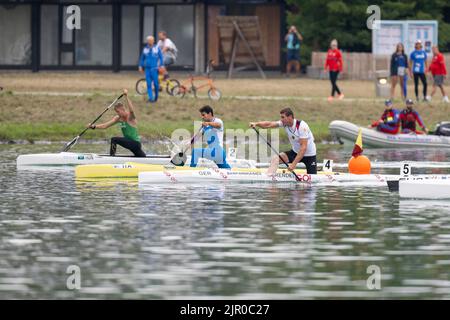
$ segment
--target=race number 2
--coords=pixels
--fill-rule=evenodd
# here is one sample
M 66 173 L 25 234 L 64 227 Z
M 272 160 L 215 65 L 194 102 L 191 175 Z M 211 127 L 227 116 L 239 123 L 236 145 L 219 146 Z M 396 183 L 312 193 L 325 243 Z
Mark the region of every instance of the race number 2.
M 327 159 L 326 158 L 323 162 L 323 168 L 322 170 L 326 172 L 333 172 L 333 160 Z
M 236 159 L 237 157 L 237 148 L 228 148 L 228 158 L 231 159 Z
M 411 175 L 411 164 L 406 162 L 402 164 L 400 172 L 400 175 L 404 177 L 407 177 Z

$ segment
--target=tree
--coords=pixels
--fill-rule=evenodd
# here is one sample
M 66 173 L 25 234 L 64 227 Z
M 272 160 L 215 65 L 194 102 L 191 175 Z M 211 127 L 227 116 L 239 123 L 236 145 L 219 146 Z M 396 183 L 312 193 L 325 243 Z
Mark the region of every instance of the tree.
M 302 45 L 302 60 L 309 63 L 312 51 L 325 51 L 329 46 L 329 42 L 334 38 L 338 39 L 340 48 L 346 51 L 361 52 L 371 52 L 371 32 L 365 24 L 369 15 L 365 12 L 370 4 L 380 5 L 382 20 L 437 20 L 439 24 L 439 30 L 438 34 L 441 51 L 450 51 L 450 2 L 446 0 L 437 0 L 433 1 L 425 0 L 407 1 L 403 0 L 395 1 L 369 1 L 357 0 L 349 1 L 335 0 L 331 1 L 321 0 L 287 0 L 288 9 L 287 18 L 289 25 L 296 25 L 304 38 Z

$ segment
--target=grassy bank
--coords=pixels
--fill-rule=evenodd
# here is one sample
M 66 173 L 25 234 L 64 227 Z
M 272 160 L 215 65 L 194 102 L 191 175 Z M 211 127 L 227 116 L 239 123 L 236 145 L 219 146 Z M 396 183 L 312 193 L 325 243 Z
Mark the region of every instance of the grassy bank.
M 318 141 L 329 138 L 328 126 L 331 121 L 337 119 L 345 120 L 365 126 L 378 118 L 383 109 L 382 100 L 376 99 L 372 82 L 356 81 L 342 81 L 341 85 L 348 99 L 329 103 L 323 98 L 327 96 L 329 88 L 328 82 L 319 80 L 297 79 L 272 79 L 264 80 L 244 79 L 227 81 L 222 79 L 216 82 L 225 96 L 220 102 L 212 102 L 206 99 L 197 99 L 189 98 L 179 99 L 162 95 L 157 104 L 147 104 L 141 96 L 132 96 L 138 115 L 140 133 L 144 139 L 151 139 L 169 135 L 177 128 L 193 129 L 193 121 L 199 119 L 198 108 L 205 104 L 210 104 L 215 110 L 217 116 L 223 119 L 227 129 L 247 128 L 249 121 L 272 119 L 277 119 L 279 109 L 285 106 L 291 106 L 299 119 L 307 120 Z M 137 77 L 133 74 L 86 73 L 78 74 L 41 74 L 15 73 L 0 76 L 0 84 L 6 88 L 0 95 L 0 140 L 67 140 L 76 135 L 106 107 L 124 86 L 134 93 L 134 83 Z M 430 128 L 438 121 L 449 120 L 450 106 L 434 101 L 432 104 L 421 104 L 416 107 Z M 86 132 L 85 139 L 103 139 L 120 132 L 117 127 L 106 130 L 98 130 Z M 52 95 L 29 95 L 24 91 L 43 92 L 51 91 Z M 58 92 L 83 93 L 83 96 L 53 95 Z M 255 96 L 274 96 L 278 99 L 266 100 L 253 100 Z M 101 121 L 109 119 L 115 113 L 111 111 L 104 115 Z

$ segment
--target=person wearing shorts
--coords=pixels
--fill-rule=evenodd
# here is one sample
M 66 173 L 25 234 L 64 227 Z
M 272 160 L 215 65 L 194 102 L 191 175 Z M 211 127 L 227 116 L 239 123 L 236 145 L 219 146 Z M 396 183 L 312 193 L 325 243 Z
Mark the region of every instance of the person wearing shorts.
M 297 30 L 295 26 L 291 26 L 288 33 L 285 37 L 285 41 L 287 42 L 287 57 L 286 76 L 291 72 L 293 66 L 295 66 L 295 70 L 297 77 L 301 69 L 300 56 L 300 43 L 303 39 L 301 35 Z
M 289 163 L 289 170 L 292 172 L 300 161 L 305 164 L 308 174 L 317 174 L 316 146 L 314 140 L 314 136 L 306 122 L 295 118 L 292 109 L 287 107 L 280 111 L 280 121 L 268 121 L 254 122 L 250 123 L 250 127 L 271 128 L 276 128 L 283 127 L 285 130 L 292 148 L 290 151 L 280 153 L 279 156 L 273 157 L 269 168 L 267 174 L 272 176 L 275 174 L 279 164 L 284 162 Z
M 444 102 L 449 103 L 449 99 L 445 91 L 444 84 L 444 80 L 446 76 L 447 72 L 444 57 L 440 52 L 437 46 L 433 46 L 432 50 L 433 52 L 433 58 L 431 63 L 429 69 L 433 76 L 434 81 L 430 99 L 431 101 L 431 97 L 433 97 L 438 87 L 442 94 Z
M 405 94 L 406 92 L 405 88 L 406 84 L 404 80 L 408 70 L 408 60 L 407 56 L 404 51 L 404 47 L 402 43 L 398 43 L 396 49 L 396 51 L 392 54 L 391 59 L 390 65 L 391 87 L 391 100 L 394 100 L 396 83 L 400 83 L 402 100 L 406 98 Z

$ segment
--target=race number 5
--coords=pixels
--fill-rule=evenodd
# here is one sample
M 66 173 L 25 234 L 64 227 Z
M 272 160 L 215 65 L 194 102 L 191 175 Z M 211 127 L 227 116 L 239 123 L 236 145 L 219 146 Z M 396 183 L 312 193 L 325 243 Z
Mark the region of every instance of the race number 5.
M 400 174 L 401 176 L 406 177 L 407 177 L 411 175 L 411 164 L 409 163 L 403 163 L 401 167 Z
M 237 148 L 228 148 L 228 158 L 231 159 L 236 159 L 237 157 Z
M 333 172 L 333 160 L 327 159 L 326 158 L 323 162 L 323 169 L 321 169 L 325 172 Z

